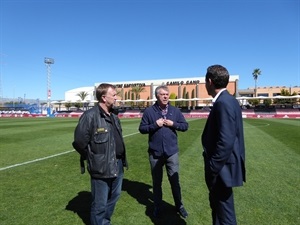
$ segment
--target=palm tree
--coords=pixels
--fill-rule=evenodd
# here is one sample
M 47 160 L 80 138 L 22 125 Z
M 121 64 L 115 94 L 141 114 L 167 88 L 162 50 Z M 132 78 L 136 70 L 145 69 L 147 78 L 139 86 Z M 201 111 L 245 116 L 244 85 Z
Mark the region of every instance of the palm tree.
M 123 97 L 124 93 L 124 89 L 122 88 L 121 90 L 117 88 L 116 89 L 116 95 L 121 97 L 122 100 L 124 96 Z
M 137 101 L 140 97 L 140 93 L 145 91 L 145 88 L 141 86 L 134 86 L 133 88 L 132 86 L 131 92 L 135 94 L 136 99 Z
M 72 105 L 71 102 L 67 102 L 64 104 L 67 109 L 68 111 Z
M 132 95 L 132 100 L 134 100 L 134 96 L 135 94 L 135 98 L 136 100 L 140 99 L 140 93 L 145 91 L 145 88 L 141 86 L 137 85 L 139 86 L 136 86 L 132 87 L 131 91 Z
M 78 98 L 80 98 L 82 102 L 84 102 L 85 98 L 89 95 L 88 94 L 86 91 L 82 91 L 80 92 L 76 95 L 80 97 Z M 83 108 L 85 108 L 85 104 L 83 103 Z
M 86 91 L 82 91 L 78 93 L 77 96 L 79 96 L 81 100 L 82 101 L 86 100 L 85 99 L 88 95 L 88 93 Z
M 254 69 L 254 70 L 252 74 L 255 81 L 255 88 L 254 97 L 257 97 L 257 80 L 259 75 L 261 75 L 261 70 L 258 68 Z

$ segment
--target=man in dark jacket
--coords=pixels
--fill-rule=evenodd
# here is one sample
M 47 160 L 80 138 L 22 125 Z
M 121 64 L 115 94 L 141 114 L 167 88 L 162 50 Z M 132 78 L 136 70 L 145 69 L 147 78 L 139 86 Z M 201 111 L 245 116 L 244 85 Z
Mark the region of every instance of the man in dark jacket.
M 148 150 L 153 184 L 154 206 L 154 216 L 158 217 L 161 209 L 162 195 L 162 189 L 163 167 L 166 167 L 168 177 L 171 187 L 176 209 L 179 214 L 185 219 L 188 215 L 183 205 L 181 197 L 181 190 L 179 180 L 179 165 L 177 135 L 176 131 L 186 131 L 188 128 L 188 124 L 179 109 L 169 104 L 169 91 L 167 86 L 162 85 L 156 88 L 155 93 L 157 100 L 155 104 L 144 111 L 142 119 L 139 128 L 140 133 L 144 134 L 148 134 Z
M 202 136 L 203 153 L 205 166 L 205 178 L 209 193 L 210 206 L 212 210 L 213 225 L 237 225 L 234 207 L 234 201 L 232 187 L 242 186 L 245 180 L 245 152 L 243 128 L 243 122 L 241 108 L 234 96 L 230 95 L 226 88 L 229 81 L 229 74 L 226 68 L 220 65 L 215 65 L 208 67 L 205 80 L 206 88 L 209 95 L 213 96 L 213 106 L 208 117 Z
M 98 86 L 96 90 L 96 96 L 99 103 L 94 107 L 83 113 L 74 132 L 74 139 L 73 146 L 81 155 L 81 157 L 87 159 L 88 164 L 87 166 L 91 179 L 91 192 L 92 196 L 91 213 L 91 225 L 109 225 L 116 203 L 120 196 L 121 192 L 123 177 L 123 166 L 127 166 L 124 141 L 122 135 L 122 130 L 119 118 L 113 113 L 113 106 L 116 100 L 116 90 L 114 86 L 110 84 L 103 83 Z

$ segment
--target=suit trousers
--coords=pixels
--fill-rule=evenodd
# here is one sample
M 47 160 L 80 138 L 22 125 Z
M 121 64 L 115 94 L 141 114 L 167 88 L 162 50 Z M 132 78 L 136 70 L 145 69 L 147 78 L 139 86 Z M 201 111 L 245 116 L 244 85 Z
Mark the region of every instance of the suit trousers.
M 237 224 L 234 206 L 234 200 L 232 187 L 226 187 L 220 179 L 219 180 L 218 178 L 216 183 L 212 188 L 209 193 L 209 197 L 210 205 L 212 212 L 213 225 L 235 225 Z

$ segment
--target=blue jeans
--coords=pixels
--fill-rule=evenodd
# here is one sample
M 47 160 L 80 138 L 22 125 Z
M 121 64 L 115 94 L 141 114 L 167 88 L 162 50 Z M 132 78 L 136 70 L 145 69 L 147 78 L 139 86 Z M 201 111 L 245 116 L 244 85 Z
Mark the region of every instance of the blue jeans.
M 179 162 L 178 153 L 176 153 L 169 157 L 156 157 L 151 154 L 150 153 L 149 158 L 151 169 L 152 178 L 153 186 L 154 204 L 156 207 L 160 207 L 162 200 L 162 187 L 163 171 L 164 165 L 166 168 L 167 174 L 171 188 L 173 197 L 177 210 L 182 206 L 181 193 L 181 189 L 179 181 Z
M 120 196 L 122 188 L 123 174 L 124 174 L 123 169 L 122 160 L 118 160 L 119 174 L 116 178 L 111 178 L 95 179 L 91 178 L 91 192 L 92 196 L 91 213 L 91 225 L 110 225 L 111 217 L 113 213 L 116 204 Z

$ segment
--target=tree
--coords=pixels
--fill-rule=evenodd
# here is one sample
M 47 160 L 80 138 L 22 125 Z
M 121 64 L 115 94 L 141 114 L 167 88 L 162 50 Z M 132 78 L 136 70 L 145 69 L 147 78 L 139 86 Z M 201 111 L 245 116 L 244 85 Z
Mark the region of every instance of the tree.
M 174 100 L 172 101 L 170 101 L 170 104 L 174 106 L 176 105 L 174 99 L 175 101 L 176 97 L 176 94 L 175 93 L 171 93 L 169 97 L 170 100 Z
M 135 100 L 141 99 L 140 98 L 140 93 L 145 91 L 145 88 L 141 86 L 137 85 L 139 86 L 136 86 L 132 87 L 131 91 L 132 93 L 132 100 L 134 100 L 134 96 L 135 96 Z M 133 104 L 134 106 L 134 101 Z
M 186 99 L 186 87 L 184 87 L 183 90 L 182 98 L 185 99 Z M 182 101 L 181 104 L 181 106 L 186 106 L 186 101 Z
M 81 100 L 82 101 L 86 100 L 85 99 L 88 95 L 89 94 L 85 91 L 81 91 L 83 92 L 79 92 L 77 95 Z
M 259 75 L 261 75 L 261 70 L 258 68 L 254 69 L 254 70 L 252 74 L 255 81 L 255 84 L 254 97 L 257 97 L 257 80 Z
M 84 102 L 85 99 L 88 95 L 89 94 L 85 91 L 81 91 L 83 92 L 80 92 L 76 95 L 80 97 L 78 98 L 80 98 L 82 102 Z M 75 107 L 79 108 L 81 107 L 81 104 L 80 103 L 79 105 Z M 85 104 L 83 103 L 83 107 L 85 108 Z
M 133 88 L 132 86 L 131 92 L 134 93 L 134 94 L 136 98 L 137 101 L 140 97 L 140 93 L 145 91 L 145 88 L 141 86 L 134 86 Z
M 71 102 L 68 102 L 64 104 L 67 109 L 68 111 L 72 105 Z
M 264 98 L 263 103 L 266 107 L 269 107 L 271 105 L 272 101 L 271 99 L 265 99 Z
M 116 95 L 121 97 L 122 100 L 124 97 L 124 89 L 122 88 L 121 90 L 117 88 L 116 89 Z
M 82 103 L 76 102 L 75 101 L 74 105 L 77 109 L 77 110 L 81 109 L 79 108 L 82 107 Z
M 194 97 L 195 99 L 195 89 L 193 89 L 191 95 L 192 100 Z M 191 101 L 191 105 L 193 108 L 196 104 L 197 106 L 197 101 Z
M 292 104 L 297 102 L 297 99 L 294 99 L 285 98 L 281 99 L 274 99 L 273 103 L 276 104 Z M 280 96 L 293 96 L 298 94 L 296 92 L 290 93 L 291 92 L 286 89 L 281 89 L 280 92 Z
M 259 99 L 250 99 L 248 100 L 249 104 L 250 104 L 255 106 L 259 104 Z

